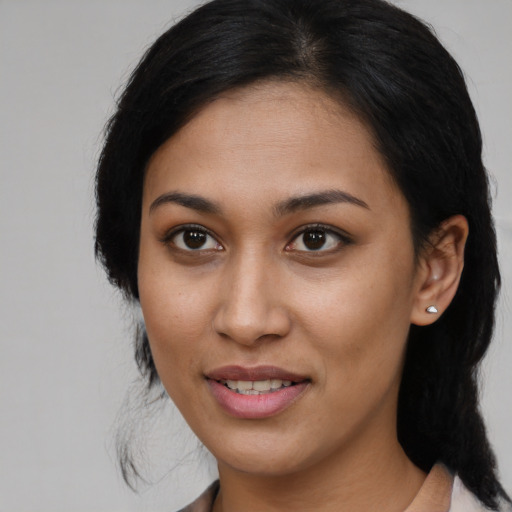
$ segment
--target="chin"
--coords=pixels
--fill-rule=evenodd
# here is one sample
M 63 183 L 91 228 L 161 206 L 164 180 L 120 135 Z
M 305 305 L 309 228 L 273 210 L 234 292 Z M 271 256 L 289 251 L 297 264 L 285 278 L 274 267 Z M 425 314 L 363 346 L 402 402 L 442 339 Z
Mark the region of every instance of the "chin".
M 285 476 L 305 469 L 313 464 L 312 458 L 311 454 L 296 449 L 303 443 L 295 442 L 286 443 L 280 440 L 276 442 L 270 443 L 252 442 L 247 439 L 236 446 L 225 446 L 213 453 L 220 466 L 225 465 L 237 471 L 265 477 L 276 477 Z
M 296 465 L 286 457 L 270 457 L 260 454 L 258 458 L 242 457 L 227 461 L 218 461 L 220 466 L 225 464 L 235 471 L 261 477 L 281 477 L 289 475 L 301 470 L 301 467 Z

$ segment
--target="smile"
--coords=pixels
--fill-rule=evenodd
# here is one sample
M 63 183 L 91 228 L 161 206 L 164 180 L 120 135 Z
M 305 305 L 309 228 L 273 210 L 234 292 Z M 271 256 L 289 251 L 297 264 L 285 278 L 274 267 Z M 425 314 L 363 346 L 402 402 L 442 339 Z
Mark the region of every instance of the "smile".
M 227 366 L 208 372 L 205 376 L 210 391 L 217 405 L 230 416 L 245 419 L 262 419 L 277 415 L 289 407 L 299 399 L 311 385 L 311 379 L 273 366 L 262 366 L 250 368 L 238 366 Z
M 258 395 L 275 392 L 279 390 L 293 385 L 294 384 L 291 380 L 271 379 L 265 380 L 250 381 L 238 380 L 221 380 L 219 382 L 231 390 L 244 395 Z

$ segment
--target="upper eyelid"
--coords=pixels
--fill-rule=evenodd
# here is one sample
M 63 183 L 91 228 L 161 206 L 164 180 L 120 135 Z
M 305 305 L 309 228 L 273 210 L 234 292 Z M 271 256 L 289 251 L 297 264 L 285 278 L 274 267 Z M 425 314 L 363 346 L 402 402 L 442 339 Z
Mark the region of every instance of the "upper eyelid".
M 217 235 L 216 235 L 210 230 L 204 226 L 199 224 L 182 224 L 165 231 L 162 237 L 160 237 L 160 241 L 163 243 L 169 242 L 172 238 L 181 232 L 189 230 L 196 230 L 201 231 L 205 233 L 213 238 L 222 245 L 222 243 Z
M 334 234 L 338 236 L 345 241 L 348 242 L 353 240 L 353 238 L 350 234 L 343 230 L 339 228 L 333 226 L 320 223 L 313 223 L 300 226 L 292 231 L 289 236 L 289 243 L 299 236 L 305 232 L 309 230 L 316 230 L 314 229 L 322 230 L 326 232 Z
M 352 235 L 341 229 L 330 225 L 319 223 L 310 223 L 295 228 L 287 237 L 287 245 L 299 236 L 309 230 L 319 229 L 337 236 L 345 242 L 349 243 L 353 241 Z M 195 229 L 201 231 L 214 238 L 220 245 L 225 246 L 219 236 L 203 225 L 192 223 L 190 224 L 184 224 L 176 226 L 166 231 L 160 239 L 161 243 L 168 243 L 174 236 L 183 231 Z

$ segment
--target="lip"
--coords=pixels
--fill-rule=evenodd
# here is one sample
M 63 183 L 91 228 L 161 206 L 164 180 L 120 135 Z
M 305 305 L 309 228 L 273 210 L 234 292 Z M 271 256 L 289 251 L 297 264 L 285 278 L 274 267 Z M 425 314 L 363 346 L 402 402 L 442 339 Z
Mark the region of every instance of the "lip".
M 301 382 L 309 379 L 305 375 L 300 375 L 278 367 L 269 365 L 252 367 L 249 368 L 236 365 L 231 365 L 218 368 L 206 373 L 205 375 L 208 379 L 215 380 L 245 380 L 249 381 L 273 379 L 288 380 L 295 382 Z
M 282 412 L 299 399 L 310 386 L 310 381 L 307 377 L 273 366 L 261 366 L 249 368 L 238 366 L 227 366 L 210 371 L 205 375 L 206 381 L 213 396 L 224 411 L 231 416 L 244 419 L 262 419 L 274 416 Z M 224 380 L 239 380 L 254 381 L 276 379 L 293 381 L 293 385 L 271 392 L 254 395 L 244 395 L 228 388 L 219 381 Z

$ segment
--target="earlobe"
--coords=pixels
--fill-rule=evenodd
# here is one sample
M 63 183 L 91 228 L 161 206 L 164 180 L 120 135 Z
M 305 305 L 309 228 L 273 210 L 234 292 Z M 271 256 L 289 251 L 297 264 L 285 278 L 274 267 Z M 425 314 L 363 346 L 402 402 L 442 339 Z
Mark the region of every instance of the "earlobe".
M 418 266 L 416 293 L 411 316 L 411 323 L 417 325 L 428 325 L 434 323 L 448 307 L 456 293 L 460 280 L 464 264 L 464 250 L 469 230 L 466 218 L 461 215 L 455 215 L 442 222 L 429 238 L 428 246 L 423 250 Z

